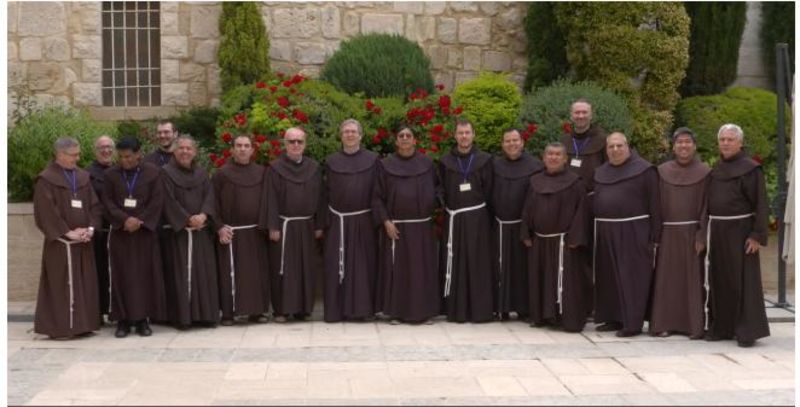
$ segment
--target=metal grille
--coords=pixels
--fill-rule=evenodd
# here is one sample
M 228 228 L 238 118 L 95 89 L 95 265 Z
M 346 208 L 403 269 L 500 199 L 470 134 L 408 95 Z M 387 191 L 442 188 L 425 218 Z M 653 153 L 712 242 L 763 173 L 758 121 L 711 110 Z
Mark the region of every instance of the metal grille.
M 160 84 L 161 77 L 160 66 L 160 7 L 158 2 L 113 1 L 102 3 L 102 46 L 103 50 L 102 75 L 102 94 L 104 106 L 160 106 L 161 101 Z

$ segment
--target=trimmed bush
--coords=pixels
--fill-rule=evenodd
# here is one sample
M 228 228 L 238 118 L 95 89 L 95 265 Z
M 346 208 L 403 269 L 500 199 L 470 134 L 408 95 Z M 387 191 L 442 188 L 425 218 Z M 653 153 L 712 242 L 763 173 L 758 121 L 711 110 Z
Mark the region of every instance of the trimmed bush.
M 761 15 L 762 19 L 760 36 L 764 65 L 766 69 L 766 75 L 770 83 L 774 88 L 775 76 L 775 44 L 782 42 L 787 43 L 789 52 L 790 62 L 790 67 L 793 74 L 795 70 L 795 55 L 793 55 L 795 45 L 795 6 L 794 2 L 761 2 Z
M 690 50 L 689 48 L 690 60 L 680 91 L 681 95 L 685 97 L 690 96 L 716 94 L 721 92 L 736 79 L 740 46 L 746 19 L 747 4 L 743 2 L 685 2 L 684 6 L 691 20 Z
M 463 107 L 463 116 L 472 122 L 474 127 L 476 144 L 484 151 L 495 152 L 500 150 L 503 132 L 506 129 L 516 124 L 522 99 L 517 85 L 509 80 L 506 75 L 487 72 L 482 72 L 479 77 L 461 84 L 457 86 L 453 94 L 454 103 Z
M 116 137 L 116 127 L 112 124 L 98 122 L 92 119 L 86 110 L 50 106 L 32 113 L 24 118 L 13 128 L 9 130 L 8 141 L 8 182 L 9 200 L 13 202 L 28 201 L 32 199 L 35 178 L 53 158 L 53 144 L 58 137 L 67 136 L 76 138 L 81 146 L 81 158 L 78 165 L 84 167 L 93 161 L 93 144 L 96 137 L 104 134 Z
M 533 90 L 523 101 L 519 121 L 522 128 L 526 128 L 530 124 L 536 124 L 536 130 L 526 145 L 527 150 L 539 157 L 547 143 L 559 140 L 562 134 L 568 132 L 565 128 L 565 124 L 569 123 L 571 102 L 582 97 L 591 103 L 593 112 L 593 122 L 598 124 L 608 132 L 621 131 L 626 134 L 630 134 L 631 126 L 631 114 L 624 98 L 590 82 L 570 83 L 566 81 L 557 81 L 550 86 Z
M 566 75 L 569 67 L 567 61 L 565 49 L 565 42 L 566 34 L 559 25 L 555 24 L 554 3 L 546 2 L 531 2 L 528 7 L 528 11 L 524 21 L 526 35 L 528 40 L 526 50 L 528 57 L 528 67 L 524 87 L 525 92 L 529 92 L 534 88 L 548 85 L 553 81 Z
M 433 88 L 433 80 L 430 73 L 430 61 L 418 45 L 399 35 L 379 34 L 358 35 L 342 43 L 339 50 L 327 61 L 321 73 L 321 79 L 332 84 L 337 88 L 350 94 L 362 93 L 367 97 L 389 97 L 398 96 L 405 97 L 420 87 L 430 92 Z
M 180 133 L 188 133 L 197 140 L 201 147 L 207 148 L 214 145 L 214 137 L 216 129 L 216 123 L 219 113 L 217 109 L 206 107 L 193 107 L 169 118 Z
M 666 132 L 671 126 L 673 109 L 679 98 L 678 87 L 684 76 L 688 61 L 689 37 L 689 19 L 682 4 L 665 2 L 616 2 L 612 3 L 590 2 L 557 3 L 555 10 L 557 22 L 562 27 L 567 27 L 567 57 L 574 80 L 589 80 L 625 96 L 634 118 L 631 139 L 645 159 L 656 161 L 667 152 Z
M 221 39 L 218 51 L 218 58 L 220 69 L 220 77 L 223 93 L 236 86 L 244 84 L 249 84 L 265 78 L 270 74 L 269 41 L 257 2 L 222 2 L 222 13 L 219 19 L 219 28 Z

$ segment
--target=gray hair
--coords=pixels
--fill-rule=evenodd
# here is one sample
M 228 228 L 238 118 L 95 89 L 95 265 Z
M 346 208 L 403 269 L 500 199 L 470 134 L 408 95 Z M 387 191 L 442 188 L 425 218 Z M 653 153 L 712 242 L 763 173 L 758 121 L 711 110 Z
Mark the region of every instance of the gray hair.
M 71 137 L 64 136 L 59 138 L 55 141 L 53 145 L 54 151 L 62 151 L 74 147 L 80 147 L 79 142 L 75 138 Z
M 355 124 L 357 128 L 359 135 L 363 135 L 363 129 L 361 123 L 356 120 L 351 118 L 345 120 L 341 123 L 339 128 L 340 132 L 341 132 L 343 128 L 347 125 L 351 124 Z
M 624 133 L 617 131 L 611 133 L 606 136 L 606 142 L 611 136 L 616 135 L 620 135 L 623 139 L 624 140 L 626 145 L 628 145 L 629 144 L 627 136 Z
M 187 140 L 191 142 L 193 147 L 196 148 L 198 147 L 197 141 L 189 134 L 187 133 L 181 133 L 175 140 L 175 145 L 176 145 L 182 140 Z
M 556 141 L 555 142 L 551 142 L 546 145 L 543 151 L 545 151 L 549 148 L 559 149 L 565 152 L 566 152 L 566 147 L 563 143 Z
M 740 126 L 731 123 L 727 123 L 722 125 L 719 130 L 717 136 L 718 140 L 723 133 L 729 131 L 733 131 L 739 141 L 743 141 L 744 135 L 743 131 Z

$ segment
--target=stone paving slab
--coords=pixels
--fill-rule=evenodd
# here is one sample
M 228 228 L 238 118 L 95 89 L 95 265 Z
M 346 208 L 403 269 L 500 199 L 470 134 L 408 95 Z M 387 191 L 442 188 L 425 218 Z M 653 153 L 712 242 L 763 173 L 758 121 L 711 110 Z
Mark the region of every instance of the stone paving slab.
M 697 405 L 782 405 L 795 404 L 794 323 L 770 323 L 771 336 L 760 340 L 754 348 L 740 348 L 732 341 L 709 342 L 689 340 L 684 336 L 615 338 L 612 333 L 597 333 L 590 324 L 582 334 L 568 334 L 548 328 L 534 328 L 517 321 L 482 324 L 455 324 L 437 320 L 434 325 L 396 326 L 383 322 L 327 324 L 323 322 L 250 324 L 183 331 L 155 324 L 153 337 L 113 338 L 114 327 L 107 325 L 93 336 L 69 341 L 53 341 L 31 332 L 31 323 L 8 323 L 8 403 L 12 405 L 182 405 L 523 405 Z

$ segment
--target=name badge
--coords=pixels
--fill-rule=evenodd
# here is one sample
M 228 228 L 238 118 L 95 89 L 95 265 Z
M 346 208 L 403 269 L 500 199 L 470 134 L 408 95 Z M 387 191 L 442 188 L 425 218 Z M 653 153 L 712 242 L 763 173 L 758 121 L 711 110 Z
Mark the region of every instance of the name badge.
M 137 200 L 133 199 L 125 199 L 124 202 L 124 207 L 129 208 L 135 208 L 137 204 Z
M 572 158 L 570 164 L 572 167 L 580 168 L 582 163 L 582 160 L 577 158 Z
M 463 183 L 459 185 L 460 191 L 460 192 L 464 192 L 471 191 L 471 184 L 469 183 Z
M 82 201 L 80 200 L 74 199 L 72 200 L 71 201 L 71 207 L 81 209 L 82 207 Z

